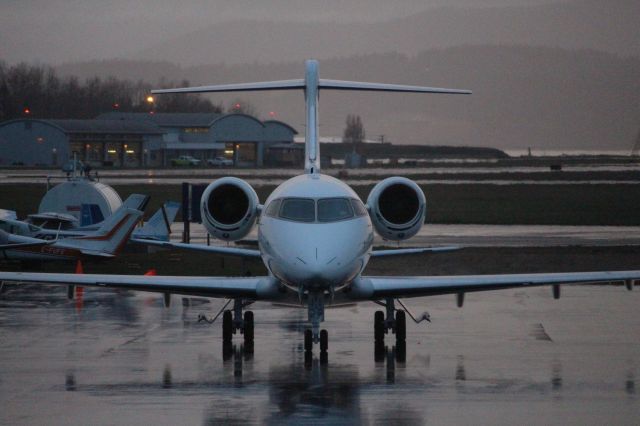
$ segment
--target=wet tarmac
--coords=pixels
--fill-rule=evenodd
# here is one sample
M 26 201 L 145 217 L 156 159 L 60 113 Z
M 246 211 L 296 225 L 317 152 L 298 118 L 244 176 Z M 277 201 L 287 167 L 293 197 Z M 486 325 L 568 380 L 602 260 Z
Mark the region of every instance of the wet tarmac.
M 375 246 L 416 247 L 451 245 L 466 247 L 539 247 L 562 246 L 615 246 L 640 245 L 640 227 L 632 226 L 567 226 L 545 225 L 465 225 L 425 224 L 415 237 L 400 243 L 385 241 L 376 234 L 374 242 Z M 201 244 L 206 243 L 207 233 L 203 225 L 199 224 L 190 224 L 191 242 Z M 183 228 L 183 223 L 177 222 L 172 225 L 171 239 L 175 241 L 181 241 Z M 251 241 L 257 241 L 257 231 L 255 228 L 246 238 Z M 226 245 L 225 243 L 210 238 L 210 244 Z
M 640 413 L 639 385 L 640 371 L 640 292 L 601 286 L 564 287 L 562 299 L 553 301 L 550 289 L 509 290 L 467 295 L 464 309 L 456 308 L 453 296 L 407 300 L 408 305 L 417 312 L 429 310 L 433 323 L 409 324 L 405 351 L 396 349 L 390 335 L 386 337 L 387 348 L 376 356 L 374 352 L 372 322 L 375 305 L 368 303 L 327 311 L 324 326 L 329 332 L 329 352 L 324 361 L 316 352 L 306 361 L 302 345 L 305 311 L 262 304 L 254 305 L 256 340 L 251 354 L 236 335 L 232 348 L 223 351 L 220 324 L 198 323 L 198 314 L 214 315 L 222 303 L 193 300 L 188 307 L 176 296 L 170 309 L 164 308 L 160 297 L 86 288 L 82 301 L 67 301 L 63 287 L 10 287 L 0 298 L 0 424 L 205 424 L 290 424 L 311 423 L 362 424 L 637 424 Z

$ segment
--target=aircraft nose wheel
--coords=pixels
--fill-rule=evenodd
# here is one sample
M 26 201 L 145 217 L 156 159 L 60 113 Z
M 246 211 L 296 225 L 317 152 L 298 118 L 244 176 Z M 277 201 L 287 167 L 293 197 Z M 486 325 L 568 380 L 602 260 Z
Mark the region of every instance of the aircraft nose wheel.
M 305 352 L 311 352 L 313 345 L 313 339 L 312 332 L 310 329 L 306 329 L 304 333 L 304 348 Z
M 304 333 L 304 348 L 305 352 L 311 352 L 313 348 L 314 339 L 313 337 L 313 333 L 311 329 L 306 329 Z M 328 331 L 324 329 L 319 332 L 319 339 L 320 349 L 321 353 L 326 353 L 328 349 Z
M 328 348 L 328 334 L 327 330 L 322 329 L 320 333 L 320 348 L 321 352 L 327 352 Z

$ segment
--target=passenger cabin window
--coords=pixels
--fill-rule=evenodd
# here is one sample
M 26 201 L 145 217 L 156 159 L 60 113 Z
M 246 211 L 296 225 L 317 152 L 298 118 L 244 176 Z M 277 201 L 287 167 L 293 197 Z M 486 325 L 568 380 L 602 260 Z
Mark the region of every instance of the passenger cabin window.
M 266 216 L 276 217 L 280 208 L 282 200 L 280 199 L 276 199 L 270 203 L 266 211 Z
M 326 199 L 318 199 L 318 222 L 333 222 L 352 218 L 354 215 L 349 199 L 343 198 L 330 198 Z
M 363 204 L 360 200 L 355 199 L 351 199 L 351 203 L 357 217 L 358 216 L 365 216 L 369 213 L 368 212 Z
M 296 198 L 283 199 L 279 217 L 281 218 L 301 222 L 315 222 L 315 205 L 314 200 L 310 199 Z

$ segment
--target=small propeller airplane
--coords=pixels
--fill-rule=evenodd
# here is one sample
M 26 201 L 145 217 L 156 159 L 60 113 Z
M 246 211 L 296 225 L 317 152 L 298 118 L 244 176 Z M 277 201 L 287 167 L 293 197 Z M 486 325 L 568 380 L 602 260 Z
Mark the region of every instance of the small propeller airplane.
M 64 238 L 46 239 L 35 238 L 8 233 L 0 228 L 0 259 L 22 260 L 30 261 L 67 260 L 76 260 L 88 257 L 101 258 L 110 258 L 116 255 L 128 240 L 143 213 L 140 211 L 123 206 L 104 221 L 102 225 L 98 230 L 78 235 L 68 236 Z
M 244 309 L 256 301 L 267 301 L 307 307 L 309 327 L 304 331 L 304 348 L 308 354 L 318 342 L 323 355 L 328 349 L 328 332 L 319 328 L 325 317 L 325 306 L 361 302 L 375 302 L 385 307 L 385 311 L 376 311 L 374 318 L 374 338 L 377 346 L 389 332 L 394 333 L 397 343 L 404 344 L 406 336 L 406 312 L 396 308 L 396 302 L 406 309 L 400 298 L 455 294 L 460 307 L 466 293 L 520 287 L 553 286 L 554 296 L 559 297 L 559 284 L 625 281 L 630 290 L 634 280 L 640 279 L 640 270 L 621 271 L 453 276 L 364 276 L 363 272 L 371 258 L 434 251 L 440 248 L 373 250 L 374 231 L 387 240 L 405 240 L 415 235 L 423 225 L 426 213 L 426 197 L 416 182 L 402 177 L 390 177 L 379 182 L 372 190 L 365 205 L 351 188 L 340 180 L 321 173 L 318 134 L 318 102 L 320 90 L 345 90 L 412 93 L 470 94 L 470 91 L 427 87 L 319 79 L 317 60 L 307 60 L 304 79 L 157 90 L 151 93 L 196 93 L 283 90 L 303 90 L 306 103 L 305 173 L 286 181 L 276 188 L 262 206 L 253 188 L 243 180 L 233 177 L 218 178 L 208 186 L 202 196 L 200 206 L 205 227 L 213 237 L 226 241 L 236 241 L 247 235 L 254 226 L 258 226 L 258 250 L 161 242 L 151 244 L 261 259 L 269 274 L 260 277 L 150 276 L 88 274 L 84 275 L 18 272 L 0 272 L 0 281 L 107 287 L 164 293 L 166 302 L 175 294 L 229 299 L 223 308 L 222 335 L 224 343 L 230 342 L 234 334 L 243 334 L 245 342 L 252 344 L 254 337 L 254 312 Z M 233 309 L 225 309 L 233 301 Z

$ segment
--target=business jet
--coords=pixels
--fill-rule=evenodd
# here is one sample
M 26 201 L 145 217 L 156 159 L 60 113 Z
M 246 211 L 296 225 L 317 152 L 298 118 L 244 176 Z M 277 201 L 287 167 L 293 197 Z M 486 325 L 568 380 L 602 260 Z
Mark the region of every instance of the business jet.
M 455 294 L 461 307 L 465 293 L 519 287 L 550 285 L 559 297 L 559 284 L 625 281 L 630 290 L 634 279 L 640 279 L 640 270 L 568 273 L 514 274 L 457 276 L 364 276 L 363 272 L 371 258 L 432 251 L 428 248 L 385 250 L 373 250 L 374 231 L 387 240 L 405 240 L 415 235 L 423 225 L 426 213 L 426 197 L 416 182 L 402 177 L 386 178 L 373 187 L 365 205 L 351 188 L 339 180 L 321 173 L 318 134 L 318 102 L 320 90 L 348 90 L 417 93 L 470 94 L 469 91 L 426 87 L 319 79 L 317 60 L 308 60 L 304 79 L 157 90 L 153 94 L 286 90 L 302 90 L 305 96 L 306 112 L 305 156 L 304 173 L 286 181 L 276 188 L 262 206 L 253 188 L 240 178 L 226 177 L 213 181 L 203 193 L 200 204 L 204 226 L 213 237 L 229 242 L 239 240 L 258 226 L 258 250 L 235 247 L 200 246 L 157 241 L 158 245 L 262 259 L 269 273 L 260 277 L 217 277 L 49 274 L 20 272 L 0 272 L 0 281 L 107 287 L 164 293 L 167 304 L 171 294 L 199 296 L 228 299 L 222 313 L 222 336 L 225 343 L 230 342 L 234 334 L 243 334 L 245 343 L 252 344 L 254 337 L 254 314 L 245 308 L 258 300 L 301 306 L 307 309 L 309 326 L 304 333 L 304 349 L 309 354 L 315 344 L 319 344 L 322 355 L 328 350 L 328 331 L 319 327 L 325 319 L 325 306 L 367 301 L 378 303 L 386 308 L 375 313 L 373 324 L 375 342 L 384 342 L 385 334 L 395 334 L 397 343 L 404 344 L 406 336 L 406 312 L 395 305 L 403 306 L 402 298 Z M 232 302 L 232 309 L 225 309 Z

